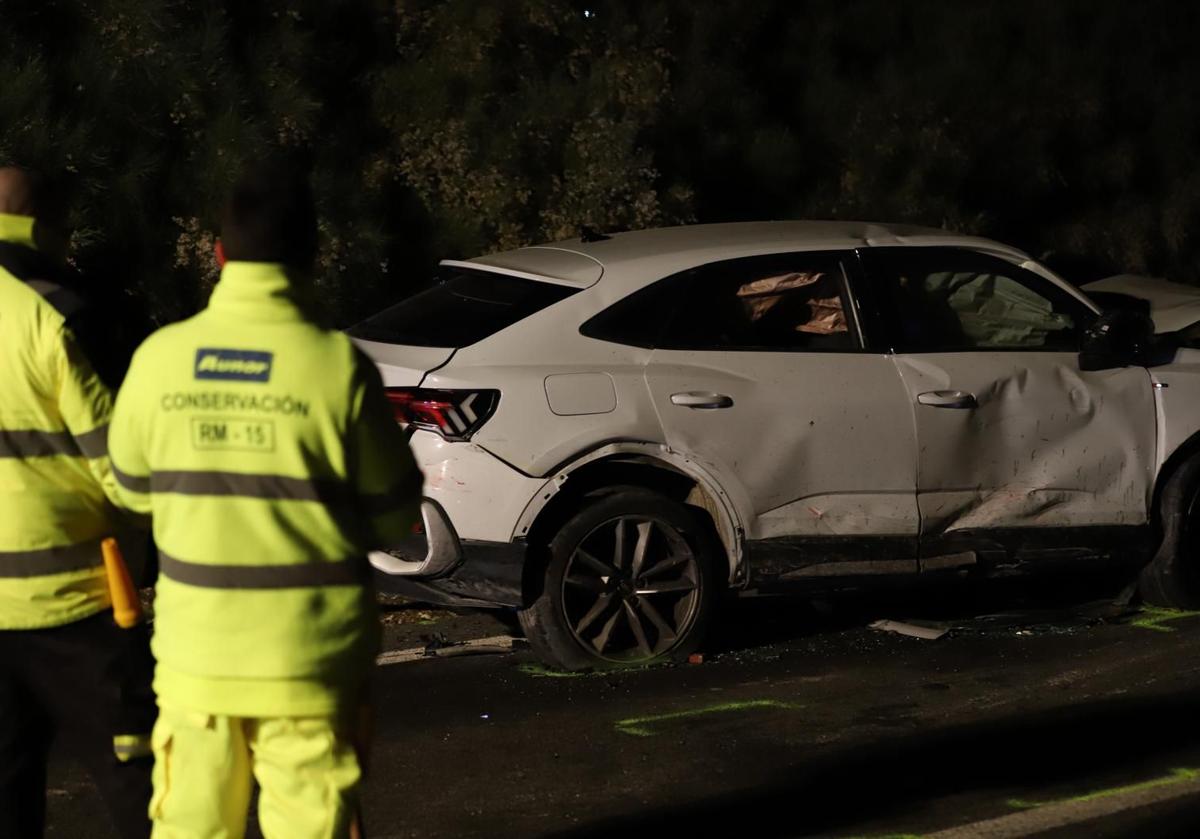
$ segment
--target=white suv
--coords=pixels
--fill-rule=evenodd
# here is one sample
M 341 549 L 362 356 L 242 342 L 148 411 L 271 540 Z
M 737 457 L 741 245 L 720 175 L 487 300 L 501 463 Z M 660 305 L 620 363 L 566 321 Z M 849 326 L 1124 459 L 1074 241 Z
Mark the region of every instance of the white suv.
M 408 546 L 373 558 L 377 568 L 403 576 L 403 590 L 442 603 L 516 607 L 532 646 L 546 661 L 568 668 L 635 662 L 694 650 L 721 592 L 766 593 L 943 572 L 989 575 L 1059 563 L 1110 560 L 1142 566 L 1143 594 L 1159 603 L 1190 604 L 1200 595 L 1200 562 L 1190 561 L 1192 511 L 1200 476 L 1200 352 L 1157 347 L 1148 318 L 1133 312 L 1100 314 L 1094 304 L 1022 252 L 992 241 L 921 228 L 841 222 L 773 222 L 695 226 L 600 235 L 443 264 L 439 284 L 355 326 L 350 332 L 377 364 L 427 480 L 423 538 L 416 556 Z

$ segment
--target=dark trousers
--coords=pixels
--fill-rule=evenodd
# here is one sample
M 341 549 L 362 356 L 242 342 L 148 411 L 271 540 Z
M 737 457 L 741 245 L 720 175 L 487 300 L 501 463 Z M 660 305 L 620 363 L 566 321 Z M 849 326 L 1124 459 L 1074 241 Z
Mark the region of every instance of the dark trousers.
M 45 818 L 45 792 L 48 754 L 53 741 L 82 762 L 99 788 L 113 822 L 123 839 L 140 839 L 150 834 L 149 810 L 151 757 L 139 757 L 121 762 L 114 752 L 114 736 L 149 735 L 157 712 L 151 688 L 153 665 L 146 626 L 120 630 L 107 611 L 75 623 L 49 629 L 0 631 L 0 839 L 35 839 L 42 836 Z

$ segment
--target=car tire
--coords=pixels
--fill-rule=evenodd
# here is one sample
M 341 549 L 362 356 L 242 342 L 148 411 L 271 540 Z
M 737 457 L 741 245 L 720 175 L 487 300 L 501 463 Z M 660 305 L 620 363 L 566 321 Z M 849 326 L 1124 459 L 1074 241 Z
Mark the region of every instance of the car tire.
M 533 651 L 547 664 L 567 670 L 598 669 L 637 665 L 666 658 L 683 658 L 697 649 L 710 623 L 719 586 L 713 570 L 718 549 L 701 512 L 649 490 L 624 488 L 614 492 L 588 496 L 579 511 L 564 523 L 550 541 L 540 595 L 518 617 Z
M 1154 557 L 1144 568 L 1139 576 L 1138 587 L 1143 600 L 1150 604 L 1178 608 L 1195 608 L 1200 606 L 1200 456 L 1194 456 L 1181 465 L 1167 480 L 1162 490 L 1159 511 L 1162 539 Z

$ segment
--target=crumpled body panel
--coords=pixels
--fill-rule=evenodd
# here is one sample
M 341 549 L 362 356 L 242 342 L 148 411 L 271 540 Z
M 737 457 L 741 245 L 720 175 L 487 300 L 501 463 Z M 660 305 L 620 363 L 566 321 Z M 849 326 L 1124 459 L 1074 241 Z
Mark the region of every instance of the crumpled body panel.
M 975 408 L 952 408 L 915 404 L 918 444 L 918 501 L 924 534 L 984 528 L 1132 525 L 1146 523 L 1156 454 L 1154 397 L 1149 373 L 1142 367 L 1080 373 L 1073 353 L 969 352 L 896 356 L 896 363 L 915 403 L 922 392 L 951 391 L 974 395 Z
M 762 539 L 801 535 L 915 535 L 919 524 L 913 488 L 916 457 L 911 408 L 888 356 L 854 353 L 769 353 L 693 352 L 657 350 L 647 371 L 647 386 L 659 415 L 668 445 L 703 464 L 747 512 L 747 538 Z M 729 396 L 730 404 L 721 410 L 691 410 L 672 399 L 695 391 Z

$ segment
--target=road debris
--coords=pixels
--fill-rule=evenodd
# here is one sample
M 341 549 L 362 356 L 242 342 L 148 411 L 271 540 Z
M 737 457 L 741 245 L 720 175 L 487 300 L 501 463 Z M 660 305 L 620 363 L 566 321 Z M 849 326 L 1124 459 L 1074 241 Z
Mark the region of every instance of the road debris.
M 928 640 L 938 640 L 950 630 L 943 626 L 924 625 L 912 622 L 905 622 L 885 619 L 872 622 L 868 627 L 880 631 L 894 632 L 906 636 Z
M 495 636 L 459 642 L 452 641 L 440 633 L 427 639 L 426 646 L 386 652 L 376 657 L 376 664 L 382 666 L 404 663 L 432 658 L 443 658 L 467 655 L 509 654 L 524 641 L 510 636 Z
M 972 634 L 979 635 L 1012 633 L 1021 636 L 1069 634 L 1103 624 L 1126 623 L 1142 614 L 1142 609 L 1131 605 L 1123 594 L 1115 599 L 1108 598 L 1074 605 L 1064 608 L 1031 608 L 999 613 L 979 615 L 954 623 L 951 628 L 954 634 Z
M 426 655 L 432 655 L 438 650 L 444 649 L 453 646 L 457 643 L 448 638 L 444 633 L 433 633 L 428 635 L 421 635 L 419 639 L 426 642 L 425 651 Z
M 538 663 L 524 663 L 518 666 L 518 671 L 526 675 L 541 678 L 577 678 L 592 674 L 582 671 L 570 671 L 554 669 Z
M 380 623 L 386 626 L 420 625 L 427 626 L 454 616 L 453 610 L 435 607 L 397 595 L 385 593 L 377 593 L 377 600 L 380 610 Z

